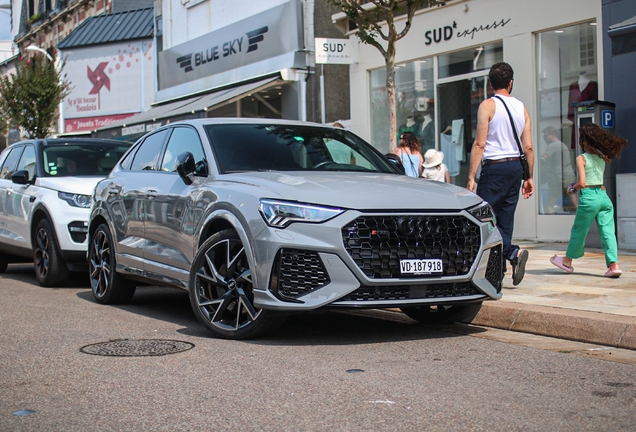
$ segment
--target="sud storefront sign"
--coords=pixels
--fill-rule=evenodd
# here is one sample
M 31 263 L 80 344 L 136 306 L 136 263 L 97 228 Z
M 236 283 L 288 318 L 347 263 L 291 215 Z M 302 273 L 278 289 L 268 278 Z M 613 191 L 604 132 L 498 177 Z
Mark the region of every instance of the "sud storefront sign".
M 159 96 L 176 96 L 167 90 L 180 86 L 184 90 L 179 93 L 199 91 L 276 72 L 286 68 L 304 67 L 303 39 L 300 0 L 292 0 L 288 2 L 159 53 Z
M 504 27 L 511 21 L 510 17 L 505 19 L 498 19 L 485 24 L 473 25 L 469 24 L 463 26 L 454 21 L 450 24 L 436 28 L 426 30 L 424 33 L 424 44 L 428 46 L 434 43 L 439 43 L 449 41 L 455 37 L 460 38 L 468 38 L 473 39 L 477 33 L 493 30 Z
M 315 38 L 315 63 L 320 64 L 354 64 L 357 60 L 357 40 L 324 38 Z

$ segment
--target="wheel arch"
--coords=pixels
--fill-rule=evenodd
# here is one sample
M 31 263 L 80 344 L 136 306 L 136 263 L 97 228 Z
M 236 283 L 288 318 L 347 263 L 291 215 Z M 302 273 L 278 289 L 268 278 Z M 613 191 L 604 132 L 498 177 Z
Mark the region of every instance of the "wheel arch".
M 31 221 L 30 234 L 31 238 L 30 239 L 31 247 L 34 248 L 35 247 L 36 231 L 37 227 L 41 220 L 46 219 L 51 222 L 51 228 L 55 234 L 55 243 L 59 249 L 59 244 L 58 239 L 59 235 L 56 230 L 55 224 L 52 222 L 52 218 L 49 212 L 44 206 L 39 206 L 33 211 L 33 215 Z
M 213 235 L 227 229 L 233 229 L 238 235 L 245 248 L 248 261 L 252 269 L 256 269 L 256 259 L 254 253 L 253 242 L 249 240 L 255 236 L 248 230 L 250 225 L 243 215 L 239 212 L 234 212 L 231 208 L 221 207 L 209 214 L 202 225 L 193 253 L 195 254 L 204 242 Z M 254 280 L 254 286 L 258 286 L 256 280 Z M 258 275 L 254 274 L 253 277 L 256 279 Z

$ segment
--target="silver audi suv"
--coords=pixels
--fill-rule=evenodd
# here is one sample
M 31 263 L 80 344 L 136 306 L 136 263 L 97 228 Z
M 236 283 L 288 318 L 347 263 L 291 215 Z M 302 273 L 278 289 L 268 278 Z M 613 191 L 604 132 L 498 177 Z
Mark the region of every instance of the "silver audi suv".
M 490 205 L 462 187 L 404 176 L 395 165 L 367 143 L 346 130 L 307 123 L 275 120 L 222 118 L 176 122 L 143 136 L 105 179 L 96 184 L 90 218 L 88 259 L 94 299 L 103 304 L 130 301 L 138 284 L 175 286 L 188 290 L 193 311 L 202 324 L 218 338 L 240 339 L 257 336 L 280 325 L 287 313 L 324 308 L 399 308 L 408 316 L 425 324 L 472 320 L 485 300 L 501 298 L 502 242 Z

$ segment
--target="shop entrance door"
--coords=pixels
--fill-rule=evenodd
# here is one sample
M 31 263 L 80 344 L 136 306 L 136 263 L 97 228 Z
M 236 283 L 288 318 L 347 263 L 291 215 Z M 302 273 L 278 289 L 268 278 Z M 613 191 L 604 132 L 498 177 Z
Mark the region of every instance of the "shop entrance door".
M 488 83 L 487 71 L 483 74 L 470 74 L 469 76 L 453 77 L 452 81 L 445 81 L 437 85 L 438 129 L 440 131 L 439 148 L 444 154 L 444 163 L 448 166 L 451 176 L 452 183 L 465 188 L 467 184 L 471 148 L 474 141 L 477 124 L 477 111 L 481 102 L 494 94 Z

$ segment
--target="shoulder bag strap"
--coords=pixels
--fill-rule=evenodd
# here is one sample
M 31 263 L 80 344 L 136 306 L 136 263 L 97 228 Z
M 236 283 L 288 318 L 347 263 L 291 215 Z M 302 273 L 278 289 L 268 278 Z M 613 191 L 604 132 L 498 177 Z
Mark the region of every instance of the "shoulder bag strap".
M 513 133 L 521 156 L 524 154 L 514 123 L 511 113 L 503 99 L 497 95 L 493 96 L 493 97 L 498 99 L 501 101 L 505 108 L 508 114 Z

